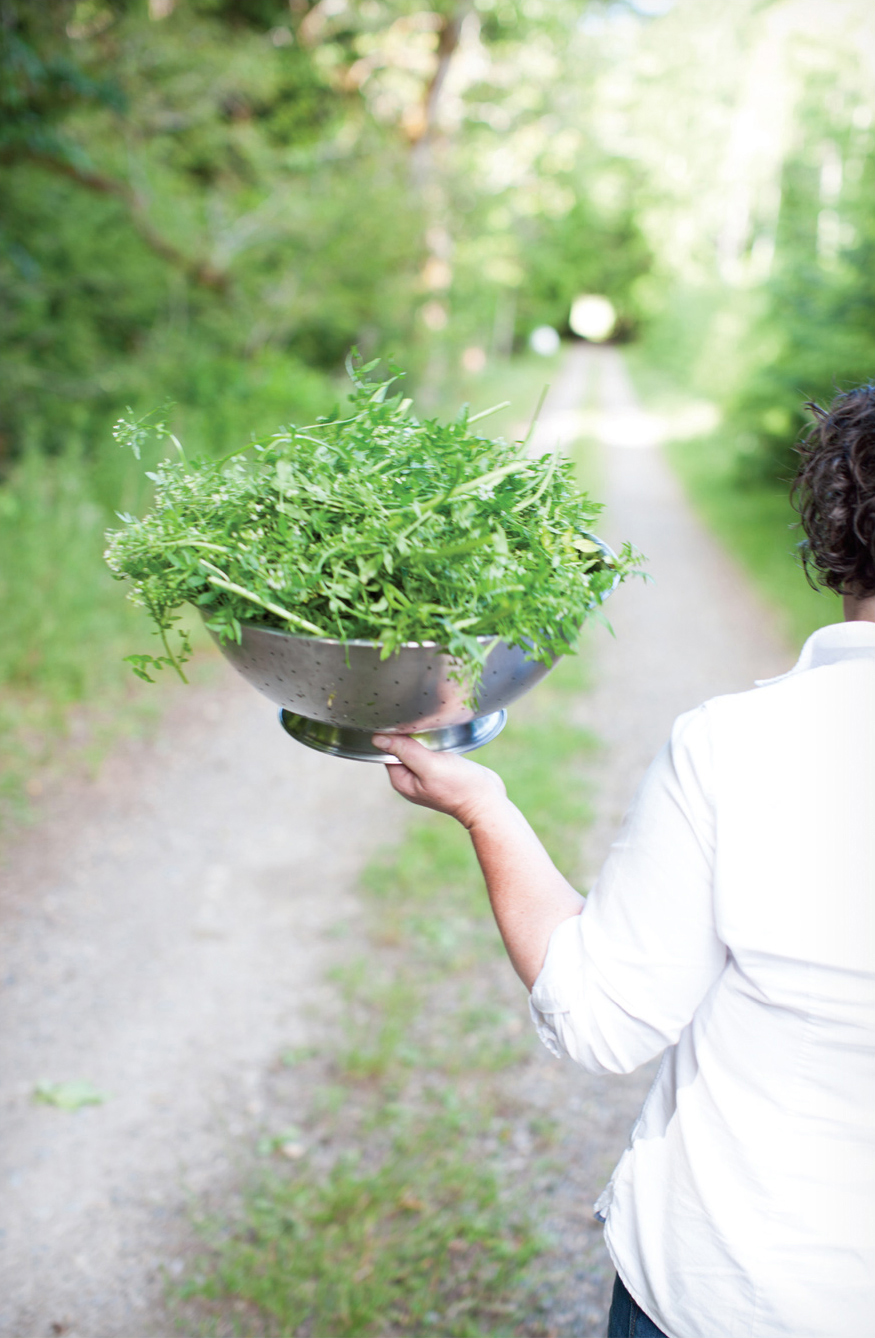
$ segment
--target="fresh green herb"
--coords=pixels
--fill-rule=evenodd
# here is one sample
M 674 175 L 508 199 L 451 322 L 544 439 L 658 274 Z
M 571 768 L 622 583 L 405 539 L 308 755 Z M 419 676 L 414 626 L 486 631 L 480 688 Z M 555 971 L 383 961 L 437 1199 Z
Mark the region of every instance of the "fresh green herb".
M 409 642 L 435 642 L 448 650 L 472 686 L 494 638 L 525 647 L 533 658 L 544 662 L 573 649 L 581 623 L 640 562 L 627 544 L 616 558 L 594 541 L 590 529 L 601 508 L 576 488 L 571 462 L 557 453 L 533 459 L 524 454 L 525 445 L 475 435 L 466 409 L 450 424 L 414 418 L 410 400 L 388 393 L 394 381 L 367 382 L 374 365 L 350 366 L 354 387 L 351 412 L 302 427 L 288 426 L 219 460 L 187 458 L 164 424 L 122 419 L 115 427 L 116 440 L 139 451 L 146 429 L 172 439 L 179 458 L 164 461 L 150 477 L 155 482 L 155 505 L 143 520 L 121 515 L 125 527 L 110 534 L 106 559 L 115 575 L 132 582 L 131 598 L 151 613 L 165 654 L 129 656 L 135 673 L 151 682 L 149 670 L 173 666 L 179 673 L 190 652 L 187 632 L 174 628 L 185 602 L 197 606 L 218 638 L 240 640 L 243 621 L 310 636 L 381 642 L 384 658 Z

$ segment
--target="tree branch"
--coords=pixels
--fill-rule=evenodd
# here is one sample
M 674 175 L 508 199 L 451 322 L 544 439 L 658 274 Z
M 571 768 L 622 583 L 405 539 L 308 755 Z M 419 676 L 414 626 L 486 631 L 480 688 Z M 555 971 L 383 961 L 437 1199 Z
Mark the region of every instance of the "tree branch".
M 421 115 L 414 131 L 407 132 L 411 145 L 411 162 L 414 180 L 423 181 L 428 174 L 429 150 L 439 97 L 453 58 L 459 44 L 463 21 L 470 7 L 469 0 L 463 0 L 451 15 L 444 17 L 439 32 L 436 68 L 424 91 L 421 106 Z
M 126 205 L 133 227 L 143 242 L 156 254 L 179 270 L 194 283 L 212 290 L 222 292 L 226 291 L 230 282 L 228 273 L 218 269 L 206 260 L 194 258 L 186 254 L 166 238 L 149 219 L 146 205 L 142 197 L 123 181 L 90 168 L 79 166 L 66 159 L 30 150 L 22 158 L 73 181 L 93 192 L 114 197 Z
M 452 15 L 444 17 L 440 26 L 435 70 L 423 93 L 422 100 L 422 116 L 415 130 L 409 132 L 409 137 L 414 148 L 429 137 L 433 127 L 438 100 L 451 62 L 459 44 L 463 20 L 469 8 L 469 3 L 461 3 Z

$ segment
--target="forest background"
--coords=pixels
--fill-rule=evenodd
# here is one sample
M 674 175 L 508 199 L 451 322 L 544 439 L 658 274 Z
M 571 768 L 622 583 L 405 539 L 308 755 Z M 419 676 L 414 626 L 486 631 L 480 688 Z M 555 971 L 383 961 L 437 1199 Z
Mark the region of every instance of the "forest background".
M 281 422 L 311 420 L 343 396 L 343 359 L 350 347 L 401 362 L 421 412 L 469 401 L 482 408 L 514 384 L 518 422 L 549 374 L 526 349 L 531 330 L 548 323 L 567 338 L 570 303 L 583 292 L 608 296 L 641 394 L 656 407 L 691 396 L 715 406 L 715 431 L 675 446 L 672 457 L 706 515 L 779 600 L 795 581 L 785 485 L 807 398 L 828 400 L 838 387 L 870 378 L 875 367 L 875 18 L 866 0 L 514 0 L 148 0 L 0 0 L 0 171 L 2 175 L 0 376 L 0 723 L 7 749 L 1 784 L 6 808 L 39 791 L 38 771 L 87 704 L 90 737 L 101 714 L 111 732 L 132 702 L 124 655 L 141 625 L 102 565 L 102 534 L 115 512 L 144 506 L 149 483 L 112 441 L 111 425 L 128 404 L 137 414 L 171 401 L 174 428 L 192 450 L 220 453 Z M 792 596 L 793 632 L 835 614 Z

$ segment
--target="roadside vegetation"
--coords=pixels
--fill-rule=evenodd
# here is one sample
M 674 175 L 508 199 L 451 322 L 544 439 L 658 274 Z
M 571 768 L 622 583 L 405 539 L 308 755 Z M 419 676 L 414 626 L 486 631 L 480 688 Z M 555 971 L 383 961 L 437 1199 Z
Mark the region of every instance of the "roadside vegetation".
M 790 492 L 793 464 L 790 450 L 784 466 L 775 477 L 766 472 L 753 476 L 740 465 L 737 437 L 730 422 L 722 421 L 712 433 L 666 442 L 665 450 L 695 510 L 744 571 L 772 613 L 779 633 L 792 645 L 800 646 L 816 628 L 842 619 L 841 601 L 831 592 L 812 589 L 805 577 L 797 547 L 801 537 L 797 516 L 791 504 Z M 671 423 L 689 402 L 689 385 L 676 381 L 666 369 L 655 364 L 647 345 L 628 351 L 627 360 L 643 406 Z
M 788 483 L 737 479 L 737 458 L 732 437 L 726 432 L 707 437 L 668 444 L 668 456 L 685 487 L 692 504 L 712 531 L 746 571 L 752 583 L 771 608 L 778 631 L 794 646 L 800 646 L 816 628 L 843 620 L 841 600 L 830 591 L 812 589 L 805 577 L 797 548 L 801 536 L 797 516 L 790 503 Z

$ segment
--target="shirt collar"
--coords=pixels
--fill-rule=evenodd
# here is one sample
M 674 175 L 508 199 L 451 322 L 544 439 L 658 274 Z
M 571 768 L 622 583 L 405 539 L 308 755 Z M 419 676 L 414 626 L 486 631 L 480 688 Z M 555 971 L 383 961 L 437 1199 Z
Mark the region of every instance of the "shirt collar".
M 822 667 L 850 659 L 875 658 L 875 623 L 861 620 L 853 620 L 825 626 L 813 633 L 805 643 L 795 666 L 788 672 L 769 679 L 757 680 L 757 686 L 767 686 L 801 672 Z

